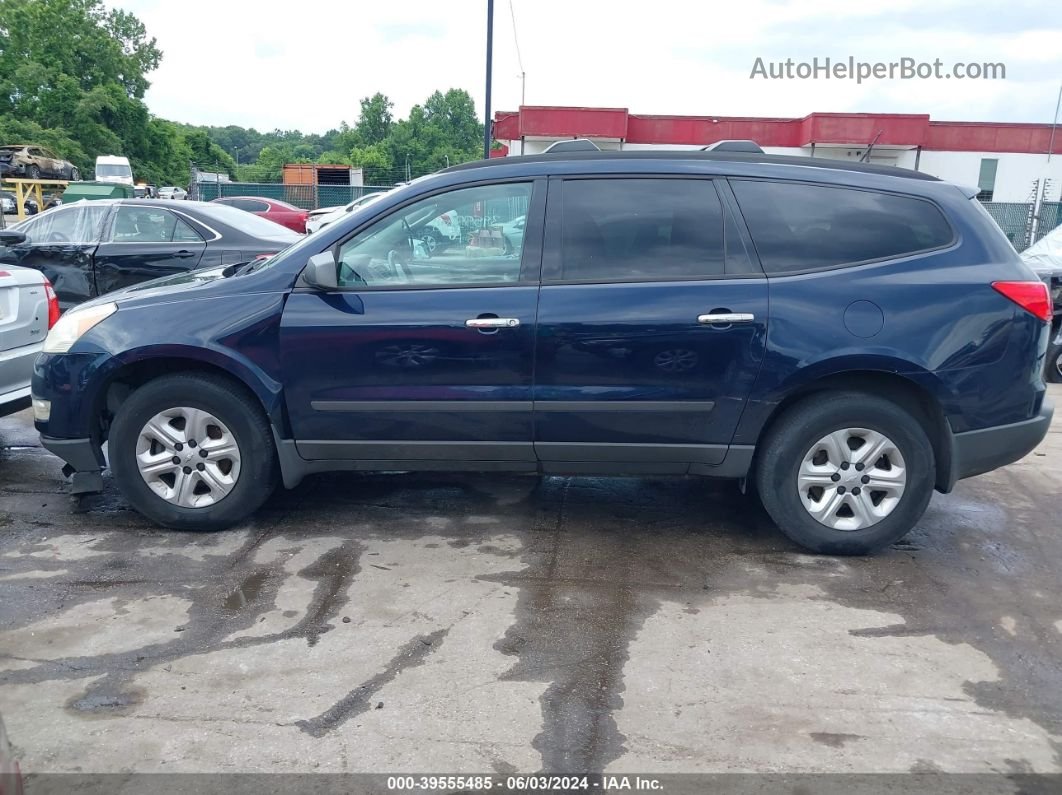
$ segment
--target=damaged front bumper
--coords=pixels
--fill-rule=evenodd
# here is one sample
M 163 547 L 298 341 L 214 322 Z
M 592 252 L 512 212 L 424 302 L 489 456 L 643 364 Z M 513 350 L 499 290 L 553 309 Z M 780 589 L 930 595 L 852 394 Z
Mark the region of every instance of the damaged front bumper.
M 102 472 L 107 464 L 100 445 L 90 438 L 78 439 L 55 438 L 42 435 L 41 442 L 44 447 L 64 461 L 63 474 L 71 478 L 72 494 L 98 493 L 103 490 Z

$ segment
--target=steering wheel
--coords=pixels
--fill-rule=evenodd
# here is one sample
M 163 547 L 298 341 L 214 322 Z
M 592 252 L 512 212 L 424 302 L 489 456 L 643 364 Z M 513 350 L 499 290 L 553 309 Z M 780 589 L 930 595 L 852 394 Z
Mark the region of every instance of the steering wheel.
M 406 234 L 408 250 L 408 255 L 407 260 L 412 259 L 415 245 L 414 241 L 415 237 L 412 227 L 404 217 L 401 221 Z

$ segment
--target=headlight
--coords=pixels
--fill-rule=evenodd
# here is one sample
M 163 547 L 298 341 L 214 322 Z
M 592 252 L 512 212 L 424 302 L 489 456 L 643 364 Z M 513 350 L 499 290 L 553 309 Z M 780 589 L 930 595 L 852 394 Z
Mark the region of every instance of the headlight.
M 80 337 L 112 314 L 117 310 L 117 305 L 113 302 L 80 309 L 75 309 L 62 315 L 49 332 L 45 341 L 43 349 L 43 353 L 66 353 Z

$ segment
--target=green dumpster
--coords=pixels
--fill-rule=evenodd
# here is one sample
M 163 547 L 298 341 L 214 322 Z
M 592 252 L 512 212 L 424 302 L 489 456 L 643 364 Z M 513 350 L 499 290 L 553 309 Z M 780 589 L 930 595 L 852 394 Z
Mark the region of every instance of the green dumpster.
M 133 186 L 112 183 L 92 182 L 76 182 L 69 185 L 63 193 L 62 198 L 63 203 L 67 204 L 83 200 L 92 200 L 122 198 L 130 198 L 134 196 L 134 190 Z

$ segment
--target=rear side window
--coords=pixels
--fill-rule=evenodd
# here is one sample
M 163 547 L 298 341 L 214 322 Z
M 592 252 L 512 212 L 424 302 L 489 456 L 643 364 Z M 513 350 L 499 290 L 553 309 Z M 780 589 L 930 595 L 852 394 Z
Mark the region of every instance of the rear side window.
M 732 180 L 732 185 L 765 271 L 770 274 L 789 273 L 906 256 L 946 246 L 952 243 L 955 235 L 940 210 L 930 202 L 917 198 L 873 191 L 802 184 Z
M 722 208 L 716 189 L 710 180 L 659 179 L 587 179 L 565 181 L 562 188 L 560 281 L 607 281 L 612 282 L 693 279 L 722 275 L 724 271 L 724 241 Z
M 264 202 L 252 199 L 232 199 L 224 202 L 241 210 L 252 213 L 265 212 L 269 211 L 269 205 Z

